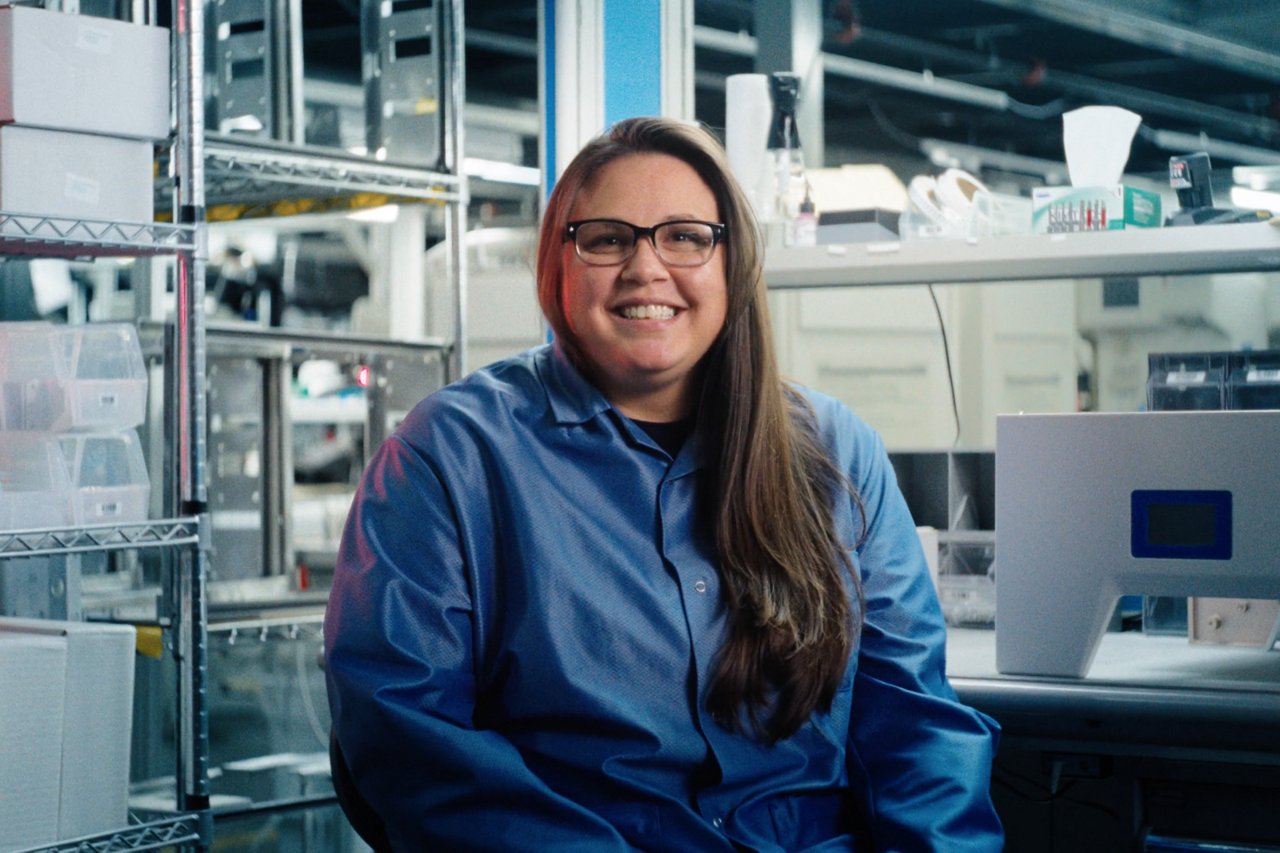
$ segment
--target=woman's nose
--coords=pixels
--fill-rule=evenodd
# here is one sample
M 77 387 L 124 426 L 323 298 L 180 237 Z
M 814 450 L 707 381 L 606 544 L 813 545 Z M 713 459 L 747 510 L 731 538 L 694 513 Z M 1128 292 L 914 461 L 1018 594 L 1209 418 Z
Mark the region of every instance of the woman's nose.
M 637 241 L 635 251 L 625 264 L 623 270 L 623 276 L 641 280 L 667 275 L 667 267 L 658 256 L 653 242 L 646 238 L 642 238 Z

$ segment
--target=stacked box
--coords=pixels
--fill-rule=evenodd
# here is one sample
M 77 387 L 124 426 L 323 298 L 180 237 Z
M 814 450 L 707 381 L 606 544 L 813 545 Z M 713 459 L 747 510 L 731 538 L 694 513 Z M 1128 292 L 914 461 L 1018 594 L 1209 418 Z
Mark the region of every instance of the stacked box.
M 0 682 L 6 686 L 0 697 L 0 718 L 16 726 L 0 725 L 0 755 L 7 749 L 19 750 L 12 761 L 0 757 L 0 778 L 9 768 L 23 779 L 33 780 L 17 787 L 26 800 L 41 792 L 41 800 L 29 803 L 30 814 L 4 815 L 0 805 L 0 849 L 14 849 L 4 841 L 5 827 L 20 828 L 24 825 L 42 836 L 17 843 L 21 847 L 111 831 L 127 824 L 136 630 L 128 625 L 0 618 Z M 24 649 L 26 654 L 5 672 L 4 649 Z M 11 800 L 0 781 L 0 804 Z M 35 648 L 43 650 L 40 661 L 31 656 Z
M 63 698 L 66 687 L 66 643 L 53 638 L 0 631 L 0 747 L 0 850 L 24 849 L 54 842 L 58 837 L 59 799 L 61 771 L 60 749 L 63 727 Z
M 148 222 L 153 219 L 153 180 L 154 142 L 169 136 L 169 35 L 166 29 L 29 7 L 0 7 L 0 210 L 11 213 L 89 220 Z

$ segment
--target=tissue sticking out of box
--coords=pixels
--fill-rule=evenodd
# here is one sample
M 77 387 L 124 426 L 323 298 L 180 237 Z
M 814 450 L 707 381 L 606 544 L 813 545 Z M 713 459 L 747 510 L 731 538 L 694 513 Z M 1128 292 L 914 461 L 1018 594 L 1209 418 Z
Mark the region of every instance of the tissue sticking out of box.
M 1108 106 L 1086 106 L 1063 114 L 1063 135 L 1066 162 L 1071 183 L 1075 187 L 1111 186 L 1120 183 L 1130 154 L 1131 143 L 1141 122 L 1141 116 L 1123 108 Z

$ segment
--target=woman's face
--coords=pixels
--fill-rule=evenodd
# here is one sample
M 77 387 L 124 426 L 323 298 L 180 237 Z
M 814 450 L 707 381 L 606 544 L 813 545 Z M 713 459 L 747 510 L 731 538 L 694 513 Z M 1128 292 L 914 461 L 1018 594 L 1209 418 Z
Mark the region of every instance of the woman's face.
M 564 243 L 563 303 L 567 321 L 600 389 L 623 413 L 642 420 L 665 421 L 678 419 L 690 411 L 696 387 L 695 369 L 723 328 L 726 317 L 727 289 L 723 246 L 717 244 L 709 261 L 698 267 L 669 266 L 658 258 L 651 240 L 641 237 L 631 258 L 613 266 L 590 266 L 577 255 L 572 240 Z M 574 205 L 569 220 L 612 219 L 647 228 L 673 220 L 721 221 L 714 193 L 688 163 L 666 154 L 632 154 L 617 158 L 598 171 Z

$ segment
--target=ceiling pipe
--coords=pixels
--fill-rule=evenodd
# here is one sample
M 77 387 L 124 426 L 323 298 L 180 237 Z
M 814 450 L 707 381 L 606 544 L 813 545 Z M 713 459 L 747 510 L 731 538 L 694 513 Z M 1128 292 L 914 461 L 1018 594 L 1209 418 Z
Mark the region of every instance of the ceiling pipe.
M 1204 121 L 1257 138 L 1280 138 L 1280 123 L 1261 117 L 1252 116 L 1190 100 L 1050 69 L 1046 74 L 1045 82 L 1064 92 L 1090 100 L 1130 107 L 1145 115 L 1158 115 L 1198 122 Z M 827 52 L 823 56 L 827 73 L 999 111 L 1034 110 L 1039 108 L 1021 104 L 1004 91 L 937 76 L 928 71 L 916 72 Z M 917 39 L 878 32 L 869 37 L 881 45 L 896 45 L 916 55 L 927 55 L 953 62 L 964 62 L 974 68 L 1006 70 L 1019 75 L 1026 69 L 1008 68 L 991 59 L 946 48 L 931 51 L 928 43 Z M 753 58 L 757 39 L 743 32 L 732 33 L 699 25 L 695 30 L 695 45 L 733 55 Z
M 979 0 L 985 4 L 1032 15 L 1134 44 L 1236 71 L 1273 82 L 1280 82 L 1280 55 L 1211 35 L 1192 28 L 1117 9 L 1114 3 L 1104 5 L 1093 0 Z

